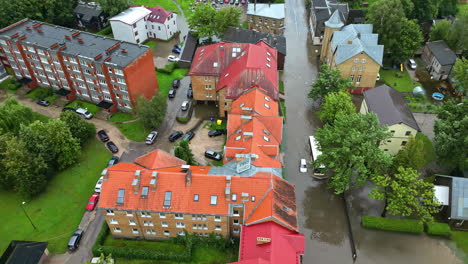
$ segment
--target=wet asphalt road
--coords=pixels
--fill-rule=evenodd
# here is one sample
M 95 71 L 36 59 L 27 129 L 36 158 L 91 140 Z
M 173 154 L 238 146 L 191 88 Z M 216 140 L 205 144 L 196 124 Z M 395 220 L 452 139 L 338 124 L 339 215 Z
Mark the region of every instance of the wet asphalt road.
M 296 192 L 300 230 L 306 236 L 306 253 L 303 259 L 303 263 L 312 264 L 360 263 L 364 264 L 409 263 L 415 264 L 436 263 L 462 263 L 457 257 L 464 257 L 461 252 L 455 249 L 453 242 L 441 239 L 432 238 L 425 235 L 412 235 L 364 229 L 360 227 L 360 216 L 365 215 L 379 215 L 383 206 L 379 202 L 369 199 L 367 195 L 371 187 L 367 186 L 354 190 L 346 195 L 357 252 L 357 260 L 353 262 L 344 211 L 344 202 L 340 197 L 333 194 L 326 186 L 326 182 L 312 179 L 309 174 L 299 172 L 299 162 L 301 158 L 310 159 L 310 149 L 308 145 L 308 136 L 313 134 L 321 125 L 316 113 L 318 106 L 306 97 L 311 85 L 316 79 L 317 73 L 317 55 L 316 50 L 321 48 L 312 46 L 309 32 L 307 15 L 303 0 L 287 0 L 286 5 L 286 30 L 284 35 L 287 40 L 287 53 L 283 78 L 285 84 L 287 117 L 284 139 L 286 143 L 285 167 L 287 180 L 296 185 Z

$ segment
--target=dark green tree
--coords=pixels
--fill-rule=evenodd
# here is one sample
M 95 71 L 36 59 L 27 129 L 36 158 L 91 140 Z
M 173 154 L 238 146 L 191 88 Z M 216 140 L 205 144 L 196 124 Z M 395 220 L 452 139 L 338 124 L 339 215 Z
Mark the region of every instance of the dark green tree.
M 435 135 L 435 150 L 438 162 L 454 168 L 458 168 L 462 170 L 468 168 L 468 119 L 468 100 L 465 99 L 462 104 L 456 104 L 452 102 L 446 102 L 442 107 L 437 115 L 439 120 L 435 121 L 434 129 Z
M 241 10 L 237 8 L 231 7 L 224 8 L 220 10 L 216 10 L 214 7 L 209 4 L 199 4 L 195 7 L 195 11 L 188 17 L 187 21 L 190 28 L 194 30 L 197 37 L 202 38 L 207 38 L 211 40 L 213 36 L 221 37 L 227 29 L 231 26 L 238 27 L 240 23 Z
M 95 134 L 96 130 L 94 124 L 87 122 L 75 113 L 70 111 L 66 111 L 61 113 L 60 120 L 64 121 L 71 133 L 74 138 L 78 139 L 81 145 L 82 145 L 91 137 Z
M 468 58 L 458 58 L 455 63 L 453 67 L 453 76 L 457 79 L 456 88 L 460 87 L 464 89 L 468 89 Z
M 411 216 L 415 216 L 422 220 L 422 221 L 429 222 L 433 219 L 432 215 L 438 212 L 439 203 L 434 200 L 434 187 L 433 183 L 420 179 L 417 169 L 399 167 L 396 174 L 392 176 L 384 175 L 376 175 L 372 178 L 376 187 L 369 193 L 369 197 L 379 200 L 385 200 L 385 205 L 383 213 L 382 211 L 382 216 L 386 216 L 387 210 L 391 215 Z
M 323 99 L 327 94 L 332 93 L 336 93 L 342 90 L 345 90 L 349 88 L 353 88 L 352 82 L 349 78 L 345 78 L 341 77 L 341 72 L 337 69 L 331 69 L 325 64 L 321 66 L 321 70 L 319 73 L 317 81 L 311 86 L 311 90 L 308 95 L 308 97 L 314 100 Z
M 97 1 L 100 5 L 103 11 L 107 13 L 111 16 L 117 15 L 119 13 L 125 10 L 129 7 L 131 1 L 127 0 L 97 0 Z
M 468 28 L 468 11 L 464 11 L 466 12 L 461 12 L 457 15 L 456 19 L 453 23 L 453 25 L 450 30 L 446 43 L 452 50 L 456 51 L 464 51 L 468 50 L 468 34 L 466 29 Z
M 21 125 L 26 125 L 30 124 L 33 120 L 33 112 L 30 108 L 18 103 L 18 101 L 12 97 L 10 97 L 5 100 L 3 105 L 0 108 L 0 134 L 11 133 L 16 134 L 19 132 Z
M 333 125 L 334 121 L 337 117 L 337 116 L 341 114 L 348 115 L 356 112 L 356 107 L 352 102 L 352 98 L 348 91 L 342 89 L 340 92 L 327 94 L 325 97 L 324 103 L 322 104 L 321 109 L 319 116 L 323 123 L 327 123 Z
M 418 138 L 418 139 L 412 136 L 408 139 L 408 143 L 397 153 L 398 154 L 394 157 L 392 166 L 393 170 L 393 173 L 396 173 L 399 167 L 407 168 L 411 168 L 417 170 L 419 170 L 425 166 L 426 162 L 424 154 L 424 142 Z
M 431 29 L 430 36 L 430 40 L 433 41 L 442 40 L 447 41 L 449 35 L 452 22 L 447 20 L 441 20 L 434 24 L 433 25 Z
M 158 95 L 160 96 L 155 96 L 150 100 L 148 100 L 143 97 L 138 98 L 137 103 L 137 113 L 139 117 L 142 121 L 145 127 L 152 129 L 158 128 L 162 123 L 164 119 L 166 111 L 167 105 L 167 101 L 165 97 Z
M 333 126 L 326 125 L 318 130 L 315 136 L 319 144 L 322 155 L 317 158 L 316 162 L 322 164 L 328 169 L 333 171 L 332 175 L 329 179 L 329 185 L 338 195 L 349 189 L 363 185 L 368 179 L 377 175 L 382 175 L 390 168 L 391 162 L 391 156 L 379 149 L 380 142 L 391 136 L 386 127 L 381 126 L 375 114 L 371 113 L 365 114 L 354 113 L 349 115 L 340 115 L 336 118 Z
M 183 140 L 182 141 L 181 140 L 176 148 L 175 147 L 174 153 L 176 157 L 181 159 L 187 162 L 188 165 L 196 165 L 196 160 L 195 162 L 194 156 L 191 150 L 187 141 Z
M 423 38 L 421 30 L 419 26 L 415 20 L 409 20 L 405 18 L 402 18 L 401 25 L 401 30 L 399 36 L 399 40 L 395 46 L 395 49 L 391 51 L 391 56 L 395 61 L 399 62 L 403 62 L 409 59 L 416 52 L 418 48 L 420 48 L 423 42 Z
M 416 19 L 421 23 L 428 21 L 426 20 L 437 18 L 438 14 L 439 8 L 442 2 L 442 0 L 412 0 L 414 6 L 412 14 L 408 18 L 412 19 Z M 446 1 L 444 0 L 444 6 Z
M 458 5 L 459 0 L 444 0 L 439 6 L 438 15 L 439 17 L 446 16 L 454 16 L 457 14 L 458 10 L 457 3 Z

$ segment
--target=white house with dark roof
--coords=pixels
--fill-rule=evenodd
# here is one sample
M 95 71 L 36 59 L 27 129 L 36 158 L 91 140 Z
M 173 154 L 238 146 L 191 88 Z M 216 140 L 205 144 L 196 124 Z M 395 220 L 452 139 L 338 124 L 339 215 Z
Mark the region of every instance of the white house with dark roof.
M 438 40 L 440 41 L 427 42 L 423 49 L 422 58 L 428 65 L 428 70 L 430 74 L 434 80 L 446 80 L 450 74 L 453 66 L 456 60 L 456 55 L 446 44 L 443 40 Z
M 134 43 L 141 43 L 150 38 L 157 39 L 167 40 L 173 37 L 174 34 L 178 32 L 177 21 L 177 14 L 163 9 L 162 7 L 158 6 L 152 8 L 141 6 L 131 6 L 130 8 L 109 19 L 115 39 L 122 40 Z
M 410 136 L 416 136 L 416 134 L 420 129 L 412 113 L 407 104 L 403 94 L 386 85 L 382 85 L 364 92 L 364 99 L 360 109 L 360 113 L 365 114 L 371 112 L 375 113 L 377 116 L 381 125 L 387 126 L 389 131 L 392 133 L 392 137 L 381 143 L 380 148 L 386 152 L 393 155 L 397 154 L 400 149 L 407 144 Z

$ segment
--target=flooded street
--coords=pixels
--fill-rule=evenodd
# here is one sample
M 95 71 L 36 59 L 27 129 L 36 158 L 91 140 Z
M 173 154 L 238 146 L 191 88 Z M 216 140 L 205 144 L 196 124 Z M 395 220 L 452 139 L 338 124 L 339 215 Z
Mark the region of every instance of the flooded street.
M 364 264 L 409 263 L 416 264 L 439 263 L 463 263 L 459 258 L 466 257 L 455 246 L 452 241 L 429 237 L 425 235 L 414 235 L 365 229 L 360 227 L 360 216 L 365 215 L 379 215 L 381 211 L 381 204 L 366 197 L 371 187 L 367 186 L 354 190 L 346 195 L 357 252 L 357 260 L 353 262 L 344 208 L 345 204 L 342 198 L 333 194 L 326 186 L 326 182 L 312 179 L 309 174 L 299 172 L 299 162 L 301 158 L 310 159 L 310 149 L 308 145 L 308 136 L 313 134 L 321 124 L 316 114 L 317 108 L 307 96 L 311 85 L 317 77 L 317 54 L 315 50 L 321 47 L 312 47 L 308 29 L 308 22 L 303 0 L 287 0 L 286 5 L 286 27 L 285 36 L 287 40 L 287 53 L 283 78 L 285 84 L 287 117 L 287 122 L 285 126 L 285 161 L 286 179 L 296 185 L 296 190 L 300 230 L 306 235 L 306 252 L 302 263 L 318 264 L 355 263 Z

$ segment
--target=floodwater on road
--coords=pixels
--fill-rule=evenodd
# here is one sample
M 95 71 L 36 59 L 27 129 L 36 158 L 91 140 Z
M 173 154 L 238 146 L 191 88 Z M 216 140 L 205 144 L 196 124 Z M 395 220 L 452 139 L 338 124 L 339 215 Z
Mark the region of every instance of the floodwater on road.
M 317 46 L 312 46 L 308 26 L 308 20 L 303 0 L 287 0 L 286 5 L 286 31 L 284 35 L 287 40 L 287 53 L 283 76 L 285 87 L 287 121 L 285 125 L 284 139 L 286 179 L 296 185 L 296 193 L 300 231 L 304 233 L 306 238 L 306 252 L 303 259 L 303 263 L 312 264 L 360 263 L 364 264 L 409 263 L 416 264 L 439 263 L 463 263 L 458 257 L 467 258 L 450 240 L 429 237 L 423 234 L 417 235 L 366 229 L 360 227 L 360 217 L 364 215 L 379 215 L 383 205 L 376 200 L 369 199 L 367 195 L 371 187 L 367 186 L 353 190 L 346 194 L 348 207 L 357 253 L 357 260 L 353 262 L 347 224 L 344 209 L 345 203 L 341 197 L 336 195 L 327 188 L 327 182 L 313 179 L 308 173 L 299 173 L 299 162 L 301 158 L 310 159 L 310 149 L 308 145 L 308 136 L 313 134 L 322 125 L 317 116 L 318 106 L 307 97 L 311 85 L 317 79 Z

